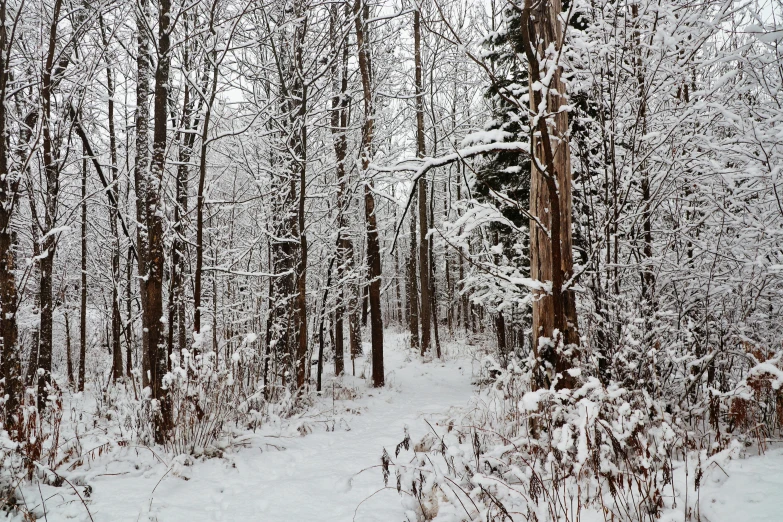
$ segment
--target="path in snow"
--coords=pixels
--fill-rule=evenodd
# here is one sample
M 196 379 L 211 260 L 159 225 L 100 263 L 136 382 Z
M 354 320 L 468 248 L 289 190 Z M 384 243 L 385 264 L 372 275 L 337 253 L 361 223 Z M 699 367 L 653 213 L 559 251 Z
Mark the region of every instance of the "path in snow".
M 354 401 L 335 401 L 334 412 L 358 407 L 360 414 L 344 413 L 345 424 L 338 423 L 337 430 L 327 432 L 321 423 L 313 423 L 313 432 L 303 437 L 286 433 L 286 437 L 260 436 L 252 441 L 251 447 L 230 454 L 228 458 L 202 461 L 187 469 L 189 480 L 169 474 L 160 480 L 166 470 L 163 464 L 128 474 L 128 462 L 91 469 L 89 483 L 94 487 L 90 508 L 95 522 L 147 521 L 172 522 L 230 521 L 297 522 L 404 521 L 400 499 L 395 490 L 384 490 L 374 495 L 383 485 L 379 462 L 384 446 L 391 454 L 404 435 L 404 426 L 408 426 L 414 443 L 429 430 L 424 418 L 448 412 L 449 407 L 466 405 L 472 393 L 470 358 L 451 357 L 445 362 L 422 363 L 416 358 L 406 363 L 405 336 L 387 332 L 386 366 L 388 389 L 363 389 L 364 397 Z M 83 507 L 71 505 L 68 510 L 78 520 L 87 518 Z M 329 392 L 316 408 L 331 409 L 332 401 Z M 56 511 L 56 499 L 46 502 L 50 511 Z M 119 471 L 122 464 L 124 475 L 100 475 Z M 357 379 L 357 386 L 366 386 L 366 381 Z

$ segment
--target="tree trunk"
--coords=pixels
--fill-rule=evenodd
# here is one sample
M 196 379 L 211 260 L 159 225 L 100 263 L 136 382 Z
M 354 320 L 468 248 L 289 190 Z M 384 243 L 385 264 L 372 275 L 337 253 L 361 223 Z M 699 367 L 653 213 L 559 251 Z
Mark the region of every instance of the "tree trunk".
M 120 238 L 117 223 L 119 208 L 119 202 L 117 192 L 118 175 L 117 166 L 117 147 L 114 117 L 114 77 L 112 67 L 107 64 L 106 71 L 108 102 L 107 114 L 108 120 L 109 142 L 111 166 L 111 186 L 109 190 L 114 195 L 110 197 L 109 221 L 113 244 L 111 256 L 112 274 L 112 288 L 111 301 L 112 305 L 111 328 L 111 349 L 113 356 L 113 365 L 112 378 L 116 381 L 123 378 L 123 358 L 121 342 L 121 326 L 122 322 L 120 312 L 119 292 L 120 278 Z M 108 49 L 109 43 L 104 29 L 102 17 L 99 17 L 99 24 L 104 47 Z
M 31 221 L 30 229 L 32 242 L 33 255 L 36 260 L 40 259 L 41 253 L 40 230 L 40 222 L 37 210 L 34 188 L 32 182 L 32 178 L 28 175 L 27 182 L 28 199 Z M 40 343 L 40 320 L 33 325 L 31 333 L 31 344 L 25 380 L 26 386 L 33 386 L 36 380 L 38 365 L 38 359 Z M 34 302 L 35 306 L 34 311 L 38 316 L 40 313 L 40 294 L 36 293 Z M 21 157 L 28 152 L 20 147 L 19 154 L 22 165 L 26 158 Z M 28 126 L 22 133 L 32 133 L 32 126 Z M 35 271 L 35 267 L 31 267 L 34 275 Z M 40 272 L 38 275 L 40 282 Z
M 566 101 L 566 91 L 559 68 L 550 80 L 544 115 L 540 115 L 533 141 L 534 160 L 532 164 L 530 206 L 531 279 L 551 285 L 551 290 L 537 290 L 533 304 L 533 349 L 543 367 L 542 383 L 546 388 L 557 379 L 558 387 L 571 388 L 575 379 L 566 371 L 572 367 L 572 356 L 565 355 L 560 345 L 575 345 L 579 343 L 574 291 L 563 286 L 573 273 L 571 226 L 571 172 L 567 112 L 559 109 Z M 561 0 L 550 0 L 533 5 L 533 0 L 525 0 L 522 16 L 522 37 L 524 49 L 528 59 L 531 86 L 541 81 L 539 59 L 551 44 L 557 50 L 561 45 L 562 32 L 559 20 Z M 530 106 L 534 114 L 539 112 L 541 91 L 531 89 Z
M 46 405 L 51 378 L 53 338 L 53 268 L 56 246 L 56 234 L 51 233 L 56 227 L 57 204 L 59 197 L 59 178 L 60 166 L 53 132 L 54 122 L 52 118 L 53 70 L 56 51 L 57 32 L 62 0 L 56 0 L 53 8 L 45 66 L 42 74 L 41 93 L 42 110 L 44 175 L 46 183 L 44 207 L 44 219 L 46 234 L 42 247 L 42 258 L 40 263 L 41 275 L 39 288 L 41 305 L 41 317 L 39 355 L 38 362 L 39 372 L 37 390 L 37 403 L 39 410 L 43 410 Z
M 72 348 L 70 324 L 70 318 L 67 309 L 64 312 L 66 352 L 66 367 L 68 383 L 69 387 L 73 387 L 75 383 L 73 363 L 72 362 Z
M 87 215 L 86 197 L 87 191 L 87 161 L 85 156 L 82 162 L 82 174 L 81 195 L 82 199 L 81 212 L 81 255 L 80 274 L 81 278 L 80 285 L 80 323 L 79 352 L 80 356 L 78 374 L 78 391 L 84 391 L 86 366 L 86 347 L 87 337 L 86 335 L 87 323 Z
M 9 172 L 9 153 L 7 140 L 3 139 L 0 142 L 0 335 L 2 339 L 2 363 L 3 393 L 7 398 L 5 404 L 5 417 L 2 421 L 12 440 L 17 440 L 16 428 L 19 417 L 23 387 L 19 349 L 17 342 L 17 291 L 14 271 L 16 267 L 14 249 L 15 235 L 11 227 L 11 220 L 15 206 L 18 200 L 18 191 L 21 174 Z M 7 19 L 6 2 L 0 2 L 0 103 L 0 136 L 7 136 L 8 131 L 6 99 L 9 68 L 6 59 L 10 45 L 6 27 Z
M 174 239 L 172 243 L 172 293 L 170 305 L 170 329 L 176 331 L 177 337 L 175 341 L 170 330 L 171 345 L 175 343 L 180 355 L 187 345 L 185 287 L 184 276 L 186 270 L 185 239 L 186 234 L 185 217 L 188 213 L 188 183 L 197 129 L 199 125 L 198 112 L 204 100 L 199 96 L 198 109 L 192 93 L 192 88 L 189 82 L 184 87 L 183 111 L 181 117 L 180 126 L 184 131 L 177 141 L 179 146 L 176 185 L 176 202 L 174 212 Z M 183 45 L 183 63 L 188 75 L 193 68 L 192 59 L 193 43 L 189 41 Z M 196 25 L 196 14 L 183 16 L 185 34 L 190 30 L 189 22 L 192 17 Z
M 337 32 L 340 25 L 337 4 L 330 7 L 330 26 L 332 50 L 334 54 L 341 51 L 341 60 L 334 59 L 332 67 L 333 94 L 330 119 L 336 162 L 336 172 L 338 184 L 338 233 L 340 237 L 338 244 L 338 264 L 337 279 L 341 287 L 335 312 L 335 375 L 344 373 L 344 317 L 347 309 L 349 316 L 349 323 L 351 347 L 351 355 L 355 356 L 356 348 L 353 344 L 359 342 L 355 330 L 358 326 L 355 308 L 356 299 L 354 285 L 346 281 L 346 276 L 351 274 L 354 267 L 354 257 L 353 244 L 347 229 L 347 219 L 348 203 L 346 187 L 347 181 L 346 165 L 347 147 L 346 133 L 348 124 L 348 47 L 347 36 L 341 42 L 337 42 Z
M 355 0 L 354 11 L 357 41 L 359 67 L 362 80 L 364 104 L 364 124 L 361 147 L 361 165 L 362 173 L 365 178 L 364 191 L 365 213 L 367 228 L 367 256 L 370 280 L 369 288 L 372 356 L 372 371 L 373 387 L 383 387 L 385 378 L 383 362 L 383 328 L 380 297 L 381 283 L 381 262 L 374 197 L 371 188 L 371 180 L 367 179 L 372 153 L 374 126 L 374 114 L 372 94 L 372 68 L 366 33 L 366 21 L 369 17 L 369 7 L 361 0 Z
M 150 383 L 152 390 L 152 398 L 157 401 L 158 411 L 155 420 L 155 441 L 161 445 L 169 439 L 171 428 L 171 399 L 162 381 L 168 366 L 165 343 L 165 327 L 162 321 L 163 313 L 164 242 L 163 233 L 164 212 L 162 198 L 162 190 L 167 140 L 167 117 L 169 74 L 169 68 L 171 57 L 170 40 L 171 0 L 160 0 L 158 7 L 158 61 L 155 75 L 153 152 L 148 186 L 146 211 L 148 236 L 148 256 L 147 305 L 145 311 L 149 333 L 149 358 L 151 374 Z
M 307 262 L 308 247 L 305 229 L 305 209 L 306 187 L 307 157 L 307 84 L 304 80 L 305 71 L 303 57 L 305 38 L 308 27 L 308 17 L 300 2 L 296 2 L 296 9 L 301 11 L 296 13 L 298 22 L 295 34 L 295 58 L 296 76 L 294 94 L 298 99 L 298 111 L 296 122 L 299 127 L 295 129 L 296 135 L 296 145 L 293 149 L 297 157 L 295 161 L 299 176 L 298 183 L 297 228 L 299 244 L 299 251 L 297 272 L 297 297 L 296 301 L 297 325 L 297 343 L 296 364 L 297 388 L 303 390 L 309 366 L 307 361 L 308 335 L 306 296 Z
M 427 183 L 423 175 L 417 182 L 418 202 L 419 242 L 418 246 L 419 254 L 419 285 L 421 292 L 420 304 L 421 316 L 421 341 L 420 352 L 423 357 L 429 350 L 431 342 L 431 323 L 432 319 L 431 308 L 432 301 L 431 296 L 429 257 Z M 417 126 L 416 139 L 417 147 L 416 156 L 423 159 L 425 152 L 423 92 L 420 10 L 415 10 L 414 15 L 414 56 L 415 62 L 416 120 Z
M 433 251 L 433 242 L 428 240 L 428 250 L 427 255 L 429 262 L 430 273 L 429 274 L 429 293 L 433 331 L 435 340 L 436 356 L 439 360 L 442 356 L 439 329 L 439 325 L 437 303 L 436 278 L 435 273 L 435 265 Z M 430 188 L 430 198 L 429 219 L 428 223 L 434 225 L 434 183 Z
M 415 210 L 410 213 L 410 250 L 407 268 L 408 298 L 408 311 L 410 338 L 410 349 L 419 349 L 420 345 L 419 324 L 419 302 L 418 273 L 417 252 L 418 248 L 417 233 L 418 193 L 418 186 L 417 191 L 413 196 L 413 200 L 411 205 Z
M 210 51 L 211 59 L 209 60 L 212 65 L 209 98 L 206 104 L 202 127 L 199 163 L 199 177 L 196 202 L 197 221 L 196 226 L 196 255 L 194 279 L 194 322 L 193 329 L 196 334 L 201 334 L 203 261 L 204 253 L 204 222 L 205 188 L 207 169 L 207 156 L 209 140 L 209 132 L 213 107 L 217 92 L 217 83 L 219 75 L 216 48 Z M 214 32 L 214 10 L 210 17 L 209 26 L 210 32 Z M 201 346 L 197 344 L 194 348 L 194 355 L 199 353 Z
M 147 227 L 147 198 L 150 161 L 149 136 L 149 112 L 151 57 L 149 37 L 146 28 L 150 25 L 147 0 L 137 0 L 137 46 L 136 117 L 135 125 L 136 139 L 136 161 L 134 171 L 134 179 L 136 198 L 137 241 L 139 290 L 141 299 L 142 347 L 142 386 L 146 388 L 150 385 L 151 370 L 149 356 L 149 338 L 147 286 L 148 275 L 149 235 Z

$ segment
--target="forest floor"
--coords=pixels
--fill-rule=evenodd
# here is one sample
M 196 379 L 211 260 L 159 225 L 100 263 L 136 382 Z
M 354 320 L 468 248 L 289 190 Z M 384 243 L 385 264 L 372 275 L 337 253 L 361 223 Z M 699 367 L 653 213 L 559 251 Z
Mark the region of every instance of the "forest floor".
M 745 458 L 736 458 L 724 464 L 721 469 L 711 471 L 700 491 L 700 513 L 702 520 L 709 522 L 780 522 L 783 518 L 783 453 L 783 448 L 770 449 L 763 455 L 749 455 Z
M 246 447 L 227 451 L 222 458 L 200 459 L 185 465 L 181 458 L 165 465 L 146 448 L 123 448 L 91 461 L 83 481 L 92 487 L 87 505 L 90 515 L 77 496 L 66 489 L 47 486 L 25 488 L 26 504 L 40 514 L 44 498 L 47 521 L 73 520 L 102 522 L 235 521 L 291 522 L 404 521 L 404 513 L 397 490 L 384 487 L 380 463 L 384 446 L 391 455 L 408 427 L 414 443 L 430 430 L 425 418 L 434 423 L 452 407 L 465 407 L 475 389 L 471 384 L 474 361 L 470 348 L 458 343 L 445 344 L 445 361 L 424 362 L 407 349 L 407 335 L 386 332 L 385 358 L 387 385 L 384 389 L 371 389 L 363 378 L 347 376 L 342 380 L 343 397 L 357 393 L 354 399 L 333 397 L 332 375 L 325 379 L 325 392 L 306 413 L 274 426 L 263 426 L 245 438 Z M 364 358 L 356 360 L 357 375 L 370 369 Z
M 27 509 L 46 522 L 224 522 L 404 522 L 406 516 L 392 476 L 385 489 L 380 462 L 384 448 L 392 455 L 408 429 L 413 445 L 418 441 L 453 408 L 466 408 L 477 388 L 471 383 L 481 370 L 477 350 L 461 342 L 444 343 L 445 359 L 425 362 L 407 348 L 408 336 L 387 330 L 385 352 L 387 387 L 374 390 L 361 375 L 370 373 L 366 357 L 356 359 L 356 377 L 348 375 L 336 381 L 331 373 L 325 374 L 324 391 L 307 410 L 287 419 L 276 419 L 239 436 L 240 444 L 217 458 L 168 457 L 145 446 L 121 446 L 115 441 L 107 451 L 93 451 L 84 464 L 65 474 L 74 485 L 51 486 L 35 482 L 21 488 Z M 697 505 L 701 522 L 779 522 L 783 511 L 783 448 L 777 447 L 760 456 L 751 448 L 707 467 L 695 504 L 692 495 L 687 505 Z M 686 485 L 693 482 L 694 461 L 687 477 L 683 461 L 674 467 L 677 504 L 663 513 L 664 522 L 685 522 Z M 70 411 L 81 418 L 87 414 L 86 397 L 73 396 Z M 585 510 L 583 521 L 603 520 L 596 511 Z M 21 522 L 21 516 L 11 517 L 10 521 Z M 105 432 L 98 425 L 93 432 Z

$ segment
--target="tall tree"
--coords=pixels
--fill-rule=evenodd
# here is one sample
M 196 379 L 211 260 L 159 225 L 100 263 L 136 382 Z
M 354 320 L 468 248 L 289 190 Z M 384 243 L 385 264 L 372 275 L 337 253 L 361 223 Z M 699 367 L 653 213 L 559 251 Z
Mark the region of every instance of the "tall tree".
M 372 155 L 375 116 L 373 102 L 372 65 L 367 32 L 369 15 L 369 6 L 362 0 L 355 0 L 354 6 L 355 28 L 357 37 L 358 59 L 363 90 L 364 118 L 360 153 L 361 167 L 364 179 L 364 195 L 366 228 L 367 258 L 369 269 L 369 291 L 372 353 L 372 379 L 374 387 L 382 387 L 385 381 L 383 353 L 383 328 L 381 304 L 381 262 L 375 201 L 372 189 L 372 181 L 369 177 L 369 168 Z
M 419 235 L 419 273 L 421 296 L 420 302 L 421 318 L 421 356 L 425 355 L 430 350 L 432 321 L 431 302 L 430 266 L 429 261 L 430 251 L 428 235 L 429 230 L 428 219 L 429 212 L 426 176 L 421 176 L 417 183 Z M 425 152 L 424 105 L 424 96 L 422 66 L 420 8 L 414 12 L 414 53 L 416 104 L 416 156 L 423 159 Z
M 111 300 L 111 337 L 110 344 L 113 357 L 112 377 L 115 381 L 123 378 L 123 358 L 121 342 L 122 321 L 120 311 L 119 287 L 120 283 L 120 237 L 117 223 L 119 210 L 119 203 L 117 187 L 119 182 L 118 171 L 117 138 L 115 126 L 115 87 L 114 70 L 109 59 L 106 65 L 106 82 L 108 99 L 107 104 L 107 112 L 111 169 L 110 192 L 109 223 L 112 241 L 111 252 L 111 279 L 112 283 Z M 101 37 L 105 52 L 109 53 L 109 40 L 104 23 L 103 16 L 99 14 L 99 25 Z M 86 193 L 82 197 L 86 199 Z
M 82 199 L 81 208 L 80 247 L 80 298 L 79 321 L 79 355 L 78 378 L 78 391 L 83 392 L 85 388 L 86 380 L 87 323 L 88 301 L 88 243 L 87 232 L 88 224 L 87 201 L 87 176 L 88 172 L 87 159 L 87 153 L 84 149 L 81 167 L 81 195 Z
M 152 398 L 158 402 L 155 426 L 155 441 L 163 444 L 169 439 L 171 427 L 171 400 L 168 389 L 162 382 L 168 366 L 163 313 L 164 242 L 163 233 L 164 210 L 162 198 L 167 142 L 169 71 L 170 73 L 172 17 L 170 0 L 158 0 L 158 56 L 155 74 L 154 103 L 154 122 L 152 158 L 146 197 L 146 211 L 148 238 L 148 261 L 146 306 L 144 310 L 147 319 L 149 360 L 151 377 Z
M 17 339 L 18 334 L 17 317 L 17 293 L 15 273 L 16 268 L 14 247 L 15 235 L 10 225 L 18 200 L 19 183 L 22 177 L 19 170 L 12 172 L 10 168 L 8 141 L 10 131 L 7 104 L 11 49 L 14 40 L 9 36 L 7 26 L 9 15 L 7 1 L 3 0 L 0 3 L 0 335 L 2 339 L 2 365 L 3 393 L 7 398 L 5 405 L 5 416 L 2 420 L 6 430 L 15 438 L 22 390 L 21 361 Z M 32 128 L 28 129 L 23 128 L 21 132 L 32 136 Z M 26 146 L 28 140 L 21 140 L 21 148 Z M 33 122 L 26 119 L 25 124 Z
M 525 0 L 522 12 L 522 43 L 528 61 L 531 85 L 543 85 L 542 89 L 530 89 L 530 103 L 534 125 L 530 196 L 531 278 L 550 287 L 534 292 L 532 345 L 543 366 L 543 385 L 547 387 L 556 380 L 560 387 L 571 387 L 575 380 L 568 371 L 572 367 L 574 355 L 572 348 L 579 345 L 574 289 L 565 285 L 573 274 L 571 214 L 572 210 L 570 150 L 568 144 L 568 114 L 562 107 L 566 104 L 566 89 L 562 77 L 562 67 L 559 61 L 563 32 L 560 24 L 561 0 L 548 0 L 534 4 L 533 0 Z
M 136 9 L 136 28 L 137 42 L 136 65 L 136 90 L 135 139 L 136 149 L 134 171 L 134 185 L 136 200 L 137 259 L 139 288 L 141 307 L 142 340 L 141 353 L 142 384 L 145 388 L 150 385 L 149 332 L 148 319 L 150 315 L 146 310 L 147 304 L 149 237 L 147 226 L 147 198 L 150 161 L 149 134 L 150 112 L 149 114 L 151 64 L 149 7 L 148 0 L 137 0 Z
M 53 274 L 57 237 L 56 227 L 60 187 L 59 178 L 61 167 L 56 132 L 56 116 L 53 112 L 53 92 L 57 74 L 55 67 L 55 58 L 57 54 L 58 30 L 62 0 L 55 0 L 52 10 L 47 43 L 46 57 L 41 79 L 41 107 L 43 131 L 43 155 L 45 184 L 44 207 L 44 217 L 45 233 L 42 245 L 42 257 L 40 261 L 40 296 L 41 316 L 40 339 L 38 361 L 39 374 L 37 382 L 37 402 L 39 410 L 44 409 L 48 395 L 48 388 L 51 382 L 53 335 Z

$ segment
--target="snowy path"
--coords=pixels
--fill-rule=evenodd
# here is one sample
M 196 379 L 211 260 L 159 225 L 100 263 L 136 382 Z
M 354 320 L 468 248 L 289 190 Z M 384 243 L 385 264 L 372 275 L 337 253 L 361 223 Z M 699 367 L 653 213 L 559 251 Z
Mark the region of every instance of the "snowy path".
M 470 359 L 451 358 L 448 362 L 422 363 L 415 359 L 405 363 L 404 337 L 388 332 L 387 336 L 386 365 L 388 389 L 364 389 L 364 397 L 354 401 L 335 401 L 335 412 L 348 407 L 359 408 L 360 414 L 345 413 L 343 427 L 327 432 L 318 424 L 308 436 L 258 437 L 249 448 L 236 451 L 226 459 L 211 459 L 188 468 L 189 480 L 170 474 L 161 479 L 166 470 L 161 464 L 129 473 L 125 462 L 122 476 L 100 474 L 120 471 L 111 465 L 92 470 L 89 482 L 94 486 L 90 507 L 95 522 L 147 521 L 168 522 L 232 521 L 297 522 L 403 521 L 403 512 L 397 491 L 384 490 L 369 498 L 384 485 L 379 467 L 358 473 L 366 468 L 377 466 L 384 446 L 391 452 L 402 439 L 406 424 L 415 443 L 429 429 L 423 419 L 434 414 L 444 414 L 450 407 L 465 405 L 472 394 Z M 77 520 L 88 520 L 83 507 L 73 503 L 64 511 L 59 511 L 53 498 L 46 505 L 51 511 L 71 514 Z M 329 397 L 316 407 L 331 409 L 332 401 Z

